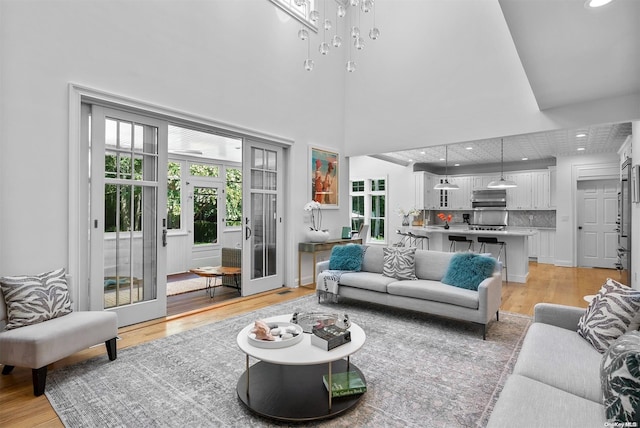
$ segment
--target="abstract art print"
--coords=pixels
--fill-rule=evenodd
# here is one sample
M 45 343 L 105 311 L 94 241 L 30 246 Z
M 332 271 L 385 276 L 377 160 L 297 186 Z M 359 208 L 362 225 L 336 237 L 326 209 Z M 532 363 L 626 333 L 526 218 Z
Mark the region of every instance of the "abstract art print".
M 321 204 L 323 208 L 339 208 L 339 152 L 314 147 L 310 147 L 310 176 L 311 200 L 315 201 Z

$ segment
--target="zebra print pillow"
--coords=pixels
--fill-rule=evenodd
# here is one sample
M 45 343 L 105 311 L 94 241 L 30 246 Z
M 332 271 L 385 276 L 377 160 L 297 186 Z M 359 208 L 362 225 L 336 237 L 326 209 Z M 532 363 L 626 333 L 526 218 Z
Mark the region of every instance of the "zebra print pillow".
M 382 274 L 385 276 L 402 280 L 416 280 L 417 278 L 415 274 L 415 254 L 416 248 L 383 247 L 383 267 Z
M 600 369 L 600 375 L 606 413 L 607 421 L 620 423 L 625 422 L 637 422 L 640 418 L 640 331 L 630 331 L 618 338 L 604 354 Z M 609 426 L 617 426 L 612 424 Z
M 578 333 L 592 345 L 599 353 L 604 353 L 616 339 L 628 331 L 637 330 L 640 325 L 640 290 L 635 290 L 609 278 L 605 282 L 580 319 L 578 325 Z
M 8 324 L 4 327 L 8 330 L 35 324 L 65 315 L 72 312 L 71 305 L 64 268 L 36 275 L 30 275 L 7 277 L 0 278 L 0 284 L 7 308 Z

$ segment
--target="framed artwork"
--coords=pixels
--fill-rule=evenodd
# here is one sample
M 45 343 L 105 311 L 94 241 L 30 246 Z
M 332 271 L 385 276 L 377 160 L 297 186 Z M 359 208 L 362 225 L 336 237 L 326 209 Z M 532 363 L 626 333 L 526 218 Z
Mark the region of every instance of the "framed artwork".
M 339 153 L 328 149 L 309 147 L 310 174 L 310 199 L 319 202 L 323 208 L 339 208 Z

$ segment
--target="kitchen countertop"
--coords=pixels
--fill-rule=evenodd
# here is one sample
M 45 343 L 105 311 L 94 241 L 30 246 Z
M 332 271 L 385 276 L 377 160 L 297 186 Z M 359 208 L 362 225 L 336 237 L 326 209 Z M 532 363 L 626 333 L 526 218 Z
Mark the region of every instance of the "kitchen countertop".
M 505 230 L 500 231 L 490 230 L 471 230 L 466 226 L 461 226 L 454 225 L 447 229 L 442 226 L 412 227 L 407 227 L 406 230 L 410 231 L 416 235 L 427 235 L 432 233 L 447 234 L 451 234 L 455 233 L 467 235 L 482 235 L 505 236 L 531 236 L 535 234 L 537 228 L 508 228 Z

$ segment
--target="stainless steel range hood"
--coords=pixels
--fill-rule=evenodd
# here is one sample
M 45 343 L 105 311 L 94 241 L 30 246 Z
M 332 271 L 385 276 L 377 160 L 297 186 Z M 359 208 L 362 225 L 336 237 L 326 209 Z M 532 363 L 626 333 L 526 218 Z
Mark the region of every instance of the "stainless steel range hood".
M 472 193 L 472 208 L 477 209 L 502 209 L 506 208 L 506 190 L 502 189 L 484 189 L 482 190 L 474 190 Z

